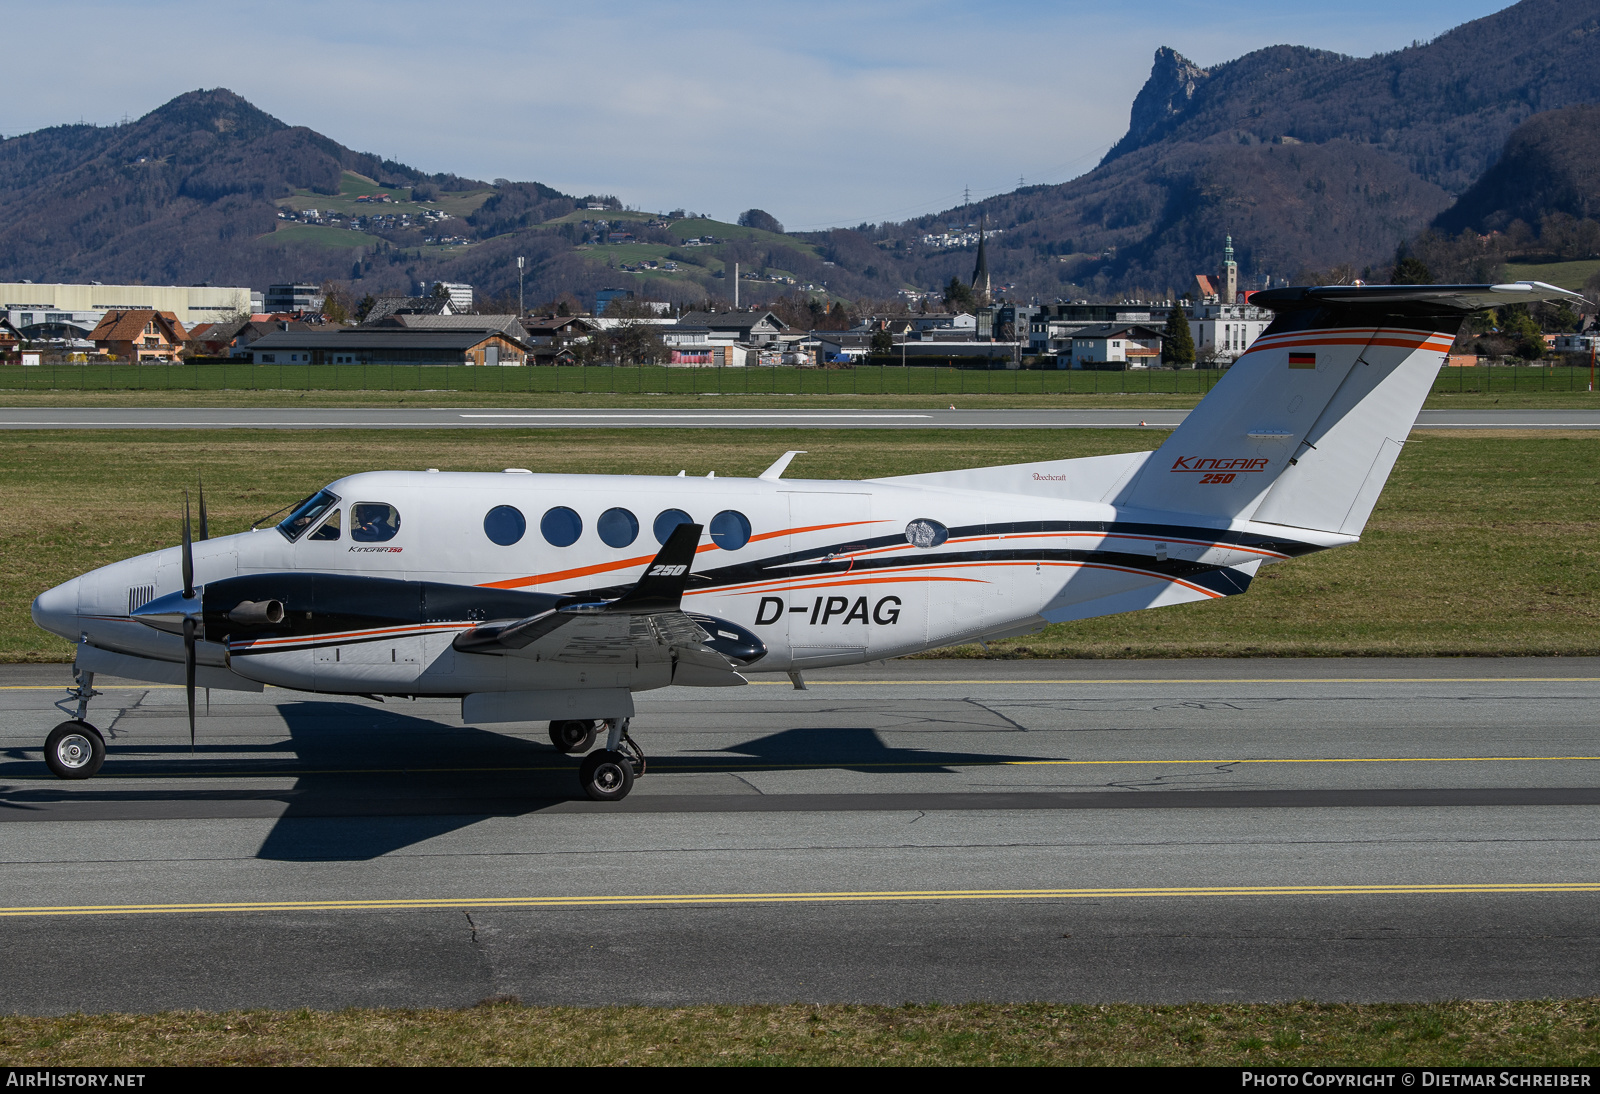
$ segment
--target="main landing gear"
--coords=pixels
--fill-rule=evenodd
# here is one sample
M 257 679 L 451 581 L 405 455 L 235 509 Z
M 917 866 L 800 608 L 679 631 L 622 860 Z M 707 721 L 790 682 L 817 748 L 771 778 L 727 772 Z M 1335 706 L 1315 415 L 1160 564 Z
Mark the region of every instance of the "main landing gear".
M 93 672 L 74 669 L 76 686 L 68 691 L 67 697 L 53 704 L 71 717 L 54 728 L 46 738 L 44 753 L 45 762 L 53 774 L 62 779 L 87 779 L 99 770 L 105 758 L 105 742 L 99 731 L 86 720 L 89 699 L 101 694 L 93 689 Z
M 606 748 L 586 755 L 579 768 L 580 782 L 588 798 L 598 801 L 617 801 L 627 797 L 636 779 L 645 775 L 647 764 L 643 751 L 628 733 L 630 719 L 609 719 L 604 722 L 607 732 Z M 558 750 L 568 754 L 586 752 L 595 742 L 599 723 L 591 721 L 558 721 L 550 723 L 549 731 L 552 742 Z

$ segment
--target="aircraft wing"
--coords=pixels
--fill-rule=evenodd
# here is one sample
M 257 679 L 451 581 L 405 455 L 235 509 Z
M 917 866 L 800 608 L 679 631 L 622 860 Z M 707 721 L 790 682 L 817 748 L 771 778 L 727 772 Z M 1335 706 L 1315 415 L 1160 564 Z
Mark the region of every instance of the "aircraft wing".
M 703 527 L 697 524 L 677 525 L 637 583 L 615 600 L 597 600 L 575 597 L 523 619 L 488 622 L 460 633 L 452 643 L 458 651 L 480 653 L 506 653 L 525 650 L 537 644 L 535 655 L 560 660 L 603 660 L 632 659 L 639 647 L 696 649 L 711 636 L 680 610 L 681 598 L 687 585 Z

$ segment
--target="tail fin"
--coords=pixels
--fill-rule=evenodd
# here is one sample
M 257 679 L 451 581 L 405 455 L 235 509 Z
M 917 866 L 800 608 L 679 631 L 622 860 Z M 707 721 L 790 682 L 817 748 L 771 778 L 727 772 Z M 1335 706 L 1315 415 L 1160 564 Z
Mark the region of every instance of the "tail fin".
M 1274 309 L 1278 317 L 1152 457 L 1117 501 L 1119 505 L 1229 519 L 1246 519 L 1353 535 L 1361 532 L 1460 325 L 1471 311 L 1510 303 L 1582 297 L 1540 282 L 1493 286 L 1334 286 L 1272 290 L 1252 294 L 1251 303 Z

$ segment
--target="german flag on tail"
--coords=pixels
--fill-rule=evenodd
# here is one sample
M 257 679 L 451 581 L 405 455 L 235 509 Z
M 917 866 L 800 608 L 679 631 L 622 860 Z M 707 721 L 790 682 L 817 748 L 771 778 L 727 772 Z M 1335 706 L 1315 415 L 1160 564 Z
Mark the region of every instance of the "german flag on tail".
M 1316 369 L 1316 353 L 1290 352 L 1288 356 L 1288 368 L 1293 369 Z

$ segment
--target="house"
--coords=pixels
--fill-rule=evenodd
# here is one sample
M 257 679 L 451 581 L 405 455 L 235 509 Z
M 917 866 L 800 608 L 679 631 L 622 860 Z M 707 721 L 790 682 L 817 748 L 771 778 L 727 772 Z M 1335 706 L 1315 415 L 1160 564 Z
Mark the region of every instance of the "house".
M 597 327 L 587 318 L 576 316 L 551 316 L 553 317 L 523 318 L 520 322 L 530 343 L 537 347 L 567 345 L 589 337 Z
M 435 282 L 419 282 L 421 294 L 425 297 L 441 296 L 448 301 L 452 310 L 458 313 L 470 311 L 473 305 L 474 290 L 472 285 L 467 283 Z
M 724 342 L 706 342 L 697 344 L 682 344 L 671 349 L 668 366 L 693 367 L 745 367 L 760 364 L 760 351 L 750 346 Z
M 686 313 L 679 318 L 677 325 L 690 328 L 702 327 L 707 329 L 715 339 L 719 335 L 727 340 L 754 345 L 765 345 L 773 342 L 779 334 L 787 329 L 787 325 L 771 311 L 759 312 L 738 312 L 720 313 L 694 312 Z
M 388 329 L 470 331 L 491 331 L 505 334 L 509 337 L 526 342 L 528 334 L 515 314 L 482 315 L 472 314 L 426 314 L 396 313 L 376 322 L 371 321 L 361 324 L 364 329 Z
M 5 316 L 0 316 L 0 360 L 11 364 L 19 352 L 24 339 L 20 331 Z
M 530 347 L 523 338 L 492 330 L 414 330 L 403 328 L 373 328 L 364 326 L 334 330 L 318 329 L 275 331 L 256 340 L 249 347 L 250 357 L 255 364 L 288 364 L 311 365 L 340 364 L 425 365 L 527 365 Z
M 125 358 L 134 363 L 150 360 L 177 361 L 189 336 L 173 312 L 148 309 L 108 310 L 89 336 L 98 351 L 114 358 Z
M 1189 311 L 1189 324 L 1199 360 L 1231 365 L 1266 331 L 1275 315 L 1271 310 L 1246 304 L 1208 304 Z
M 234 349 L 242 332 L 252 327 L 253 319 L 242 317 L 226 321 L 196 325 L 189 332 L 189 348 L 194 353 L 205 356 L 228 356 Z M 270 324 L 263 315 L 249 336 L 249 340 L 276 328 L 276 324 Z
M 463 310 L 455 308 L 448 297 L 399 297 L 387 296 L 378 298 L 362 322 L 363 326 L 372 325 L 395 314 L 438 315 L 451 315 Z
M 1162 332 L 1154 327 L 1137 324 L 1100 324 L 1080 329 L 1072 335 L 1070 353 L 1058 356 L 1058 366 L 1077 369 L 1146 368 L 1159 363 L 1161 352 Z

